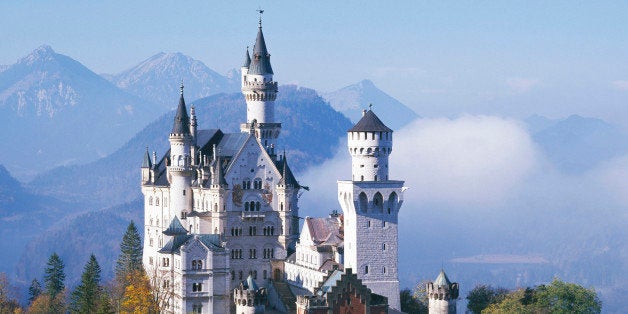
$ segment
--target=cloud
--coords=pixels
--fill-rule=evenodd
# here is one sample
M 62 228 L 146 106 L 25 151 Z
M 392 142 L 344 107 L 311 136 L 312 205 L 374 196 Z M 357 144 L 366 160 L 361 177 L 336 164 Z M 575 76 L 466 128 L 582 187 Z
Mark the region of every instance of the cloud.
M 515 93 L 519 94 L 528 92 L 536 86 L 538 86 L 541 80 L 534 78 L 522 78 L 514 77 L 506 79 L 506 85 Z
M 436 202 L 454 205 L 471 204 L 481 206 L 497 204 L 509 196 L 519 184 L 535 167 L 537 163 L 536 151 L 528 134 L 516 121 L 502 118 L 486 116 L 465 116 L 454 120 L 444 119 L 420 119 L 395 133 L 393 150 L 390 161 L 390 178 L 407 181 L 405 185 L 412 188 L 406 192 L 406 199 L 412 202 Z M 324 215 L 332 209 L 340 208 L 336 197 L 337 180 L 347 179 L 351 177 L 350 156 L 343 140 L 335 158 L 309 171 L 301 177 L 300 181 L 312 188 L 312 192 L 306 192 L 301 203 L 303 208 L 316 208 L 312 212 L 303 215 Z
M 618 90 L 623 91 L 628 91 L 628 80 L 616 80 L 612 82 L 613 87 Z
M 485 206 L 500 202 L 508 197 L 527 175 L 533 171 L 537 164 L 537 157 L 533 142 L 523 127 L 513 120 L 487 116 L 466 116 L 453 120 L 446 119 L 418 120 L 396 134 L 393 154 L 391 160 L 392 178 L 406 179 L 406 185 L 412 188 L 407 192 L 422 202 L 437 202 L 455 205 L 470 204 Z

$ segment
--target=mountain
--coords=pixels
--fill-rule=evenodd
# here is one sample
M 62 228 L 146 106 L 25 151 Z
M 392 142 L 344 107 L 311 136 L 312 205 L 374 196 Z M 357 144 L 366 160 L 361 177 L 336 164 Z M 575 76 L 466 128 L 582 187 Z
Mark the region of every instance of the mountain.
M 16 273 L 19 282 L 29 284 L 33 278 L 42 278 L 46 263 L 50 255 L 55 252 L 59 255 L 65 264 L 66 278 L 66 286 L 73 287 L 79 283 L 83 267 L 92 253 L 96 256 L 102 270 L 103 283 L 109 280 L 114 276 L 115 263 L 120 251 L 120 244 L 125 231 L 130 221 L 134 221 L 138 227 L 138 232 L 142 233 L 143 213 L 137 210 L 144 203 L 140 198 L 135 201 L 105 209 L 86 213 L 62 220 L 54 227 L 41 234 L 27 245 L 19 256 L 19 260 L 15 269 L 11 271 Z
M 134 200 L 140 195 L 139 182 L 139 169 L 146 147 L 160 156 L 168 149 L 168 135 L 172 127 L 174 110 L 151 123 L 117 151 L 106 157 L 85 165 L 60 167 L 39 175 L 28 186 L 38 193 L 55 196 L 100 207 L 113 205 Z M 348 119 L 336 111 L 313 90 L 294 86 L 280 86 L 278 97 L 275 103 L 276 117 L 283 125 L 277 148 L 287 151 L 292 170 L 298 173 L 311 165 L 320 163 L 334 155 L 340 139 L 352 125 Z M 239 132 L 239 126 L 246 116 L 246 104 L 241 93 L 216 95 L 189 102 L 188 107 L 194 104 L 200 129 L 219 128 L 226 132 Z M 171 103 L 175 104 L 178 100 L 178 92 L 172 96 Z
M 526 123 L 529 127 L 533 138 L 551 162 L 560 170 L 566 173 L 582 173 L 593 168 L 601 162 L 619 156 L 628 152 L 628 135 L 617 128 L 599 119 L 572 115 L 567 118 L 554 120 L 538 116 L 532 116 L 526 119 Z
M 367 108 L 369 104 L 373 104 L 374 108 L 378 114 L 379 118 L 394 130 L 398 130 L 413 120 L 419 117 L 415 112 L 394 98 L 379 89 L 369 80 L 363 80 L 355 84 L 347 86 L 339 90 L 332 92 L 323 94 L 323 97 L 338 111 L 342 113 L 349 118 L 355 123 L 362 117 L 362 111 Z
M 0 260 L 0 272 L 13 273 L 13 267 L 29 241 L 40 235 L 41 231 L 47 229 L 58 218 L 73 212 L 74 208 L 69 204 L 60 201 L 54 198 L 36 195 L 27 191 L 1 164 L 0 167 L 0 236 L 5 241 L 0 241 Z
M 0 131 L 5 135 L 0 142 L 0 161 L 14 174 L 23 180 L 41 171 L 61 165 L 87 162 L 95 160 L 110 153 L 158 115 L 149 103 L 122 91 L 78 62 L 65 55 L 57 54 L 50 46 L 41 46 L 0 73 Z
M 122 89 L 141 98 L 146 99 L 158 104 L 164 109 L 171 109 L 177 104 L 171 100 L 173 95 L 177 95 L 179 90 L 181 81 L 183 81 L 188 99 L 197 99 L 220 93 L 240 91 L 240 80 L 239 73 L 230 78 L 223 76 L 212 70 L 200 61 L 179 53 L 165 53 L 161 52 L 143 61 L 139 64 L 119 74 L 106 76 L 105 77 Z

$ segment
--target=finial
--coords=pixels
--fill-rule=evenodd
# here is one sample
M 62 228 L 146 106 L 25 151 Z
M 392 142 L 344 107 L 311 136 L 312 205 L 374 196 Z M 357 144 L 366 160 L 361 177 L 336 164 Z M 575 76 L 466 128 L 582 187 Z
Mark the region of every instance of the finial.
M 184 86 L 183 81 L 183 79 L 181 79 L 180 88 L 180 94 L 183 95 Z
M 373 107 L 372 103 L 369 103 L 369 110 L 372 110 L 372 105 Z
M 259 14 L 259 28 L 262 28 L 262 15 L 264 12 L 265 11 L 261 9 L 261 8 L 260 6 L 258 10 L 256 10 Z

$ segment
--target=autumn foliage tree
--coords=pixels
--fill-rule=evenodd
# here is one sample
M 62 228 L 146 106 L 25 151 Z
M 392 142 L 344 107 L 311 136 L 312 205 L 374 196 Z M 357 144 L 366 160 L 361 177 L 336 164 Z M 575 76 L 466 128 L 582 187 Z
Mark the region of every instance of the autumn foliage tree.
M 125 289 L 120 309 L 120 313 L 159 313 L 159 308 L 152 292 L 149 280 L 144 270 L 141 269 L 128 273 L 126 281 L 128 283 Z

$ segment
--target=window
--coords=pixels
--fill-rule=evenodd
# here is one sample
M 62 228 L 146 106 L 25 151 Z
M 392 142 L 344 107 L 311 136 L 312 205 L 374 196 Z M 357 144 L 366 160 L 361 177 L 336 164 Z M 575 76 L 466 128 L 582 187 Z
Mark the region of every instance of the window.
M 267 270 L 264 270 L 263 273 L 263 279 L 267 279 Z
M 192 313 L 194 314 L 198 314 L 202 313 L 202 304 L 193 304 L 192 311 L 193 309 Z
M 159 198 L 155 198 L 155 205 L 158 206 L 159 206 Z
M 254 189 L 262 189 L 262 180 L 258 178 L 257 177 L 254 181 Z
M 164 267 L 168 267 L 169 265 L 169 258 L 163 258 L 162 261 L 162 266 Z
M 383 270 L 383 274 L 386 274 L 386 268 L 384 265 Z
M 193 283 L 192 286 L 192 291 L 195 292 L 201 292 L 202 290 L 202 283 Z
M 386 244 L 384 243 L 382 243 L 382 250 L 386 250 Z
M 233 271 L 231 271 L 231 280 L 235 280 L 235 272 Z
M 186 194 L 186 190 L 183 190 L 182 193 L 185 197 Z
M 364 273 L 367 274 L 368 274 L 369 268 L 368 270 L 368 266 L 369 265 L 365 266 Z
M 366 225 L 367 228 L 370 228 L 371 224 L 370 220 L 367 220 Z
M 153 198 L 151 197 L 149 197 L 149 205 L 153 205 Z
M 149 265 L 153 265 L 153 257 L 149 257 Z

